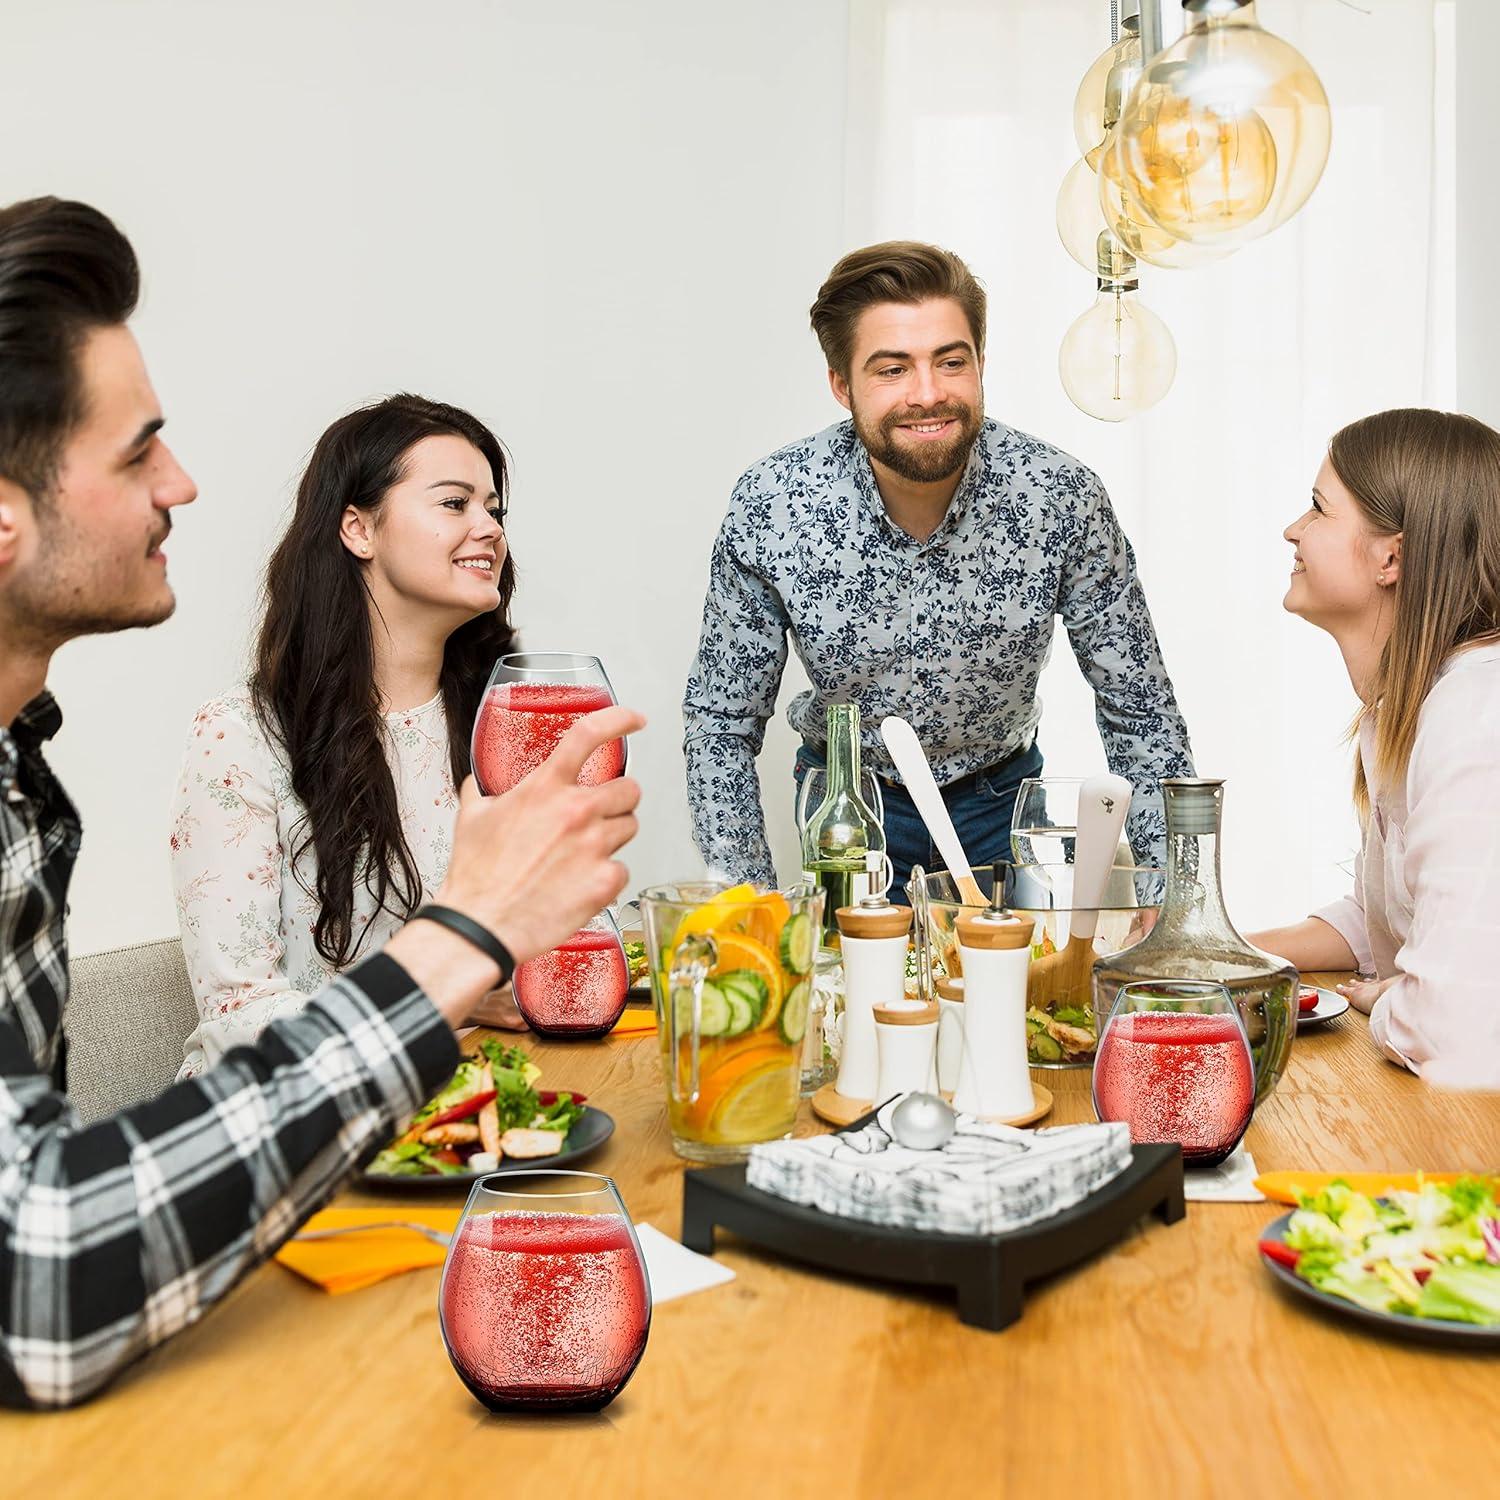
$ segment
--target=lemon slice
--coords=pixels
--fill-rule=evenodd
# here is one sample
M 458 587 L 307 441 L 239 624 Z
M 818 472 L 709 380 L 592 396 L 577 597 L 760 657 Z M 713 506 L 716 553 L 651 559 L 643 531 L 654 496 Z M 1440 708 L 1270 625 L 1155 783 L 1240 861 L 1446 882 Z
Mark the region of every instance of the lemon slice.
M 710 1120 L 704 1139 L 713 1144 L 744 1144 L 776 1139 L 788 1133 L 794 1124 L 799 1096 L 800 1067 L 795 1063 L 776 1063 L 756 1070 L 737 1082 L 719 1101 Z
M 746 905 L 756 898 L 756 888 L 750 884 L 742 884 L 719 893 L 681 919 L 673 943 L 674 947 L 690 935 L 699 935 L 713 932 L 735 918 Z

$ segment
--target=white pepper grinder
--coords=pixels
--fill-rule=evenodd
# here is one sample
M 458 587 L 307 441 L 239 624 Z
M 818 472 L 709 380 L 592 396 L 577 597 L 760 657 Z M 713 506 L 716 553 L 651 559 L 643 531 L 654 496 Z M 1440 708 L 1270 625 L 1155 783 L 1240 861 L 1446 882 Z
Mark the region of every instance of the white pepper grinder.
M 874 1101 L 878 1081 L 879 1065 L 873 1006 L 904 1000 L 905 961 L 912 918 L 912 908 L 890 904 L 884 895 L 863 897 L 855 906 L 838 908 L 835 915 L 841 938 L 845 987 L 841 1058 L 836 1084 L 837 1093 L 856 1101 Z
M 873 1008 L 878 1056 L 878 1076 L 873 1102 L 880 1103 L 899 1094 L 933 1092 L 936 1087 L 936 1048 L 938 1033 L 939 1009 L 937 1003 L 903 999 L 885 1004 L 878 1004 Z
M 957 1091 L 964 1057 L 964 982 L 962 976 L 943 976 L 936 980 L 939 1011 L 939 1025 L 936 1062 L 938 1091 L 951 1097 Z
M 1027 1060 L 1025 1018 L 1027 979 L 1035 921 L 993 908 L 957 919 L 956 926 L 964 980 L 964 1061 L 953 1101 L 956 1110 L 983 1118 L 1002 1120 L 1024 1117 L 1033 1109 L 1033 1093 Z

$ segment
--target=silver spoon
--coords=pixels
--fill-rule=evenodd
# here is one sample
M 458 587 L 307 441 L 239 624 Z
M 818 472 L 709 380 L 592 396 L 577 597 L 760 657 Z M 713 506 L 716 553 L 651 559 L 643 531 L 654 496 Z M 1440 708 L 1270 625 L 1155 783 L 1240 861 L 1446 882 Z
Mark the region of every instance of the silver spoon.
M 304 1230 L 291 1237 L 296 1241 L 310 1241 L 369 1231 L 399 1229 L 415 1232 L 446 1248 L 451 1244 L 451 1235 L 428 1226 L 408 1221 L 380 1221 L 371 1223 L 316 1230 Z
M 891 1131 L 898 1143 L 912 1150 L 935 1150 L 941 1148 L 954 1133 L 956 1126 L 956 1113 L 941 1097 L 928 1093 L 911 1093 L 897 1105 L 891 1114 Z

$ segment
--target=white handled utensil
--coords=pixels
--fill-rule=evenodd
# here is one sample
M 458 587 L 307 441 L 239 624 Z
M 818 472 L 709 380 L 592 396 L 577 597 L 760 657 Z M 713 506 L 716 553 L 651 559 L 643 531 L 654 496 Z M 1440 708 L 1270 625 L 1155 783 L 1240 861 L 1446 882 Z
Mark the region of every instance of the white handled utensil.
M 1122 776 L 1103 774 L 1086 779 L 1079 791 L 1072 904 L 1074 908 L 1070 928 L 1071 937 L 1092 943 L 1099 907 L 1114 860 L 1121 832 L 1132 796 L 1131 784 Z
M 924 751 L 912 726 L 900 716 L 886 716 L 879 725 L 882 738 L 931 837 L 955 881 L 965 904 L 983 906 L 989 905 L 974 878 Z

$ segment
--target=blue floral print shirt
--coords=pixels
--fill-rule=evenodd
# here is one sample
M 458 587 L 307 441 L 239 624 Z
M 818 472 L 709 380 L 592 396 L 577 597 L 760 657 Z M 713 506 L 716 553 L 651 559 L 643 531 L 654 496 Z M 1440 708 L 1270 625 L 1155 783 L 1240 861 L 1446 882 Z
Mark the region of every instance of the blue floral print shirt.
M 898 713 L 911 721 L 942 785 L 1002 761 L 1031 744 L 1040 715 L 1036 684 L 1050 653 L 1054 617 L 1061 614 L 1080 668 L 1096 694 L 1096 716 L 1110 768 L 1137 787 L 1127 832 L 1138 857 L 1162 864 L 1166 843 L 1157 778 L 1194 775 L 1191 751 L 1128 544 L 1099 478 L 1080 462 L 1036 438 L 986 419 L 942 524 L 923 542 L 902 531 L 885 512 L 867 454 L 849 419 L 759 461 L 738 481 L 714 546 L 699 647 L 683 699 L 688 790 L 697 846 L 711 870 L 774 886 L 755 762 L 777 697 L 790 639 L 813 685 L 788 706 L 789 723 L 808 743 L 822 745 L 828 703 L 855 702 L 861 710 L 861 759 L 883 776 L 895 776 L 878 729 L 884 716 Z

